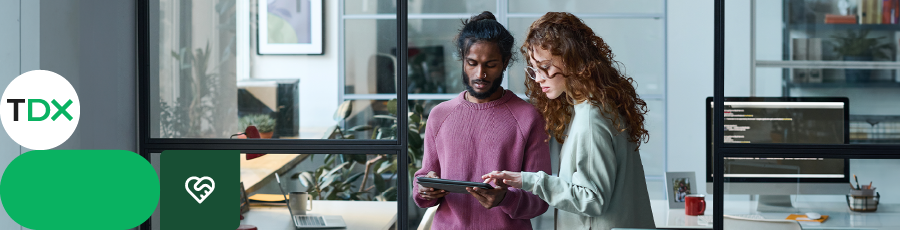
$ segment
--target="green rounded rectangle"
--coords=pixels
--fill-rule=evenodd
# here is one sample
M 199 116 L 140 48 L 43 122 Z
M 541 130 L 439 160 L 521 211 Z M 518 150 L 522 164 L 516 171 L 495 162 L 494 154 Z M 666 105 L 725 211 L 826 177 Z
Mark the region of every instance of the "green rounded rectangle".
M 18 156 L 6 168 L 0 181 L 0 199 L 6 211 L 15 222 L 29 229 L 125 229 L 132 228 L 146 221 L 154 211 L 160 199 L 160 182 L 155 170 L 146 159 L 135 153 L 123 150 L 33 150 Z

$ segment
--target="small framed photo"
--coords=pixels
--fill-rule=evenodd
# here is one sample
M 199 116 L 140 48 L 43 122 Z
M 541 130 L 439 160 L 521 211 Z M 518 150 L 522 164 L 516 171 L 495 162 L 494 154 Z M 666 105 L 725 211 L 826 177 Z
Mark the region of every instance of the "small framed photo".
M 323 0 L 258 0 L 257 28 L 258 46 L 257 53 L 262 54 L 323 54 Z
M 696 179 L 695 172 L 666 172 L 666 187 L 667 191 L 666 194 L 669 205 L 669 209 L 683 209 L 685 204 L 685 196 L 699 192 L 695 188 Z
M 250 208 L 249 200 L 247 195 L 246 192 L 246 191 L 242 181 L 240 184 L 241 186 L 241 193 L 240 191 L 241 199 L 241 204 L 240 206 L 241 214 L 248 212 L 249 212 Z

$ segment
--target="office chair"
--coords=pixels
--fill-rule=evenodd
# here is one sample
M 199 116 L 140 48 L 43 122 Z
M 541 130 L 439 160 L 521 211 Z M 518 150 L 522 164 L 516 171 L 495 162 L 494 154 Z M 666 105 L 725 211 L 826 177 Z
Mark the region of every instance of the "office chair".
M 419 224 L 417 230 L 430 230 L 437 208 L 438 209 L 439 205 L 438 205 L 431 207 L 427 208 L 426 212 L 424 214 L 423 218 Z

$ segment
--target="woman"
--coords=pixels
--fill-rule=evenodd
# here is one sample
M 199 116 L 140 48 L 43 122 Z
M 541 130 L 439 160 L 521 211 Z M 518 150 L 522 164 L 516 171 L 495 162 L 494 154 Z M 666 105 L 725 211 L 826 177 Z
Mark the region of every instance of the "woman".
M 561 211 L 556 212 L 556 229 L 567 229 L 655 228 L 639 151 L 640 144 L 649 138 L 648 132 L 643 126 L 646 104 L 636 93 L 632 80 L 620 70 L 608 45 L 578 18 L 569 13 L 550 12 L 530 25 L 525 41 L 520 50 L 527 60 L 526 72 L 532 80 L 526 80 L 527 95 L 546 120 L 545 130 L 561 143 L 559 177 L 549 175 L 544 172 L 494 172 L 484 175 L 483 179 L 499 182 L 531 192 Z

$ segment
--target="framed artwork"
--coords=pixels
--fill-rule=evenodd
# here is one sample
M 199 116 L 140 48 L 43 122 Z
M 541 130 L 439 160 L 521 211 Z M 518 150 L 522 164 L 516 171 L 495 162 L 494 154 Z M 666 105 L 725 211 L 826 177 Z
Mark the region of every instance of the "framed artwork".
M 666 172 L 666 193 L 669 206 L 669 209 L 683 209 L 685 204 L 685 196 L 699 192 L 695 188 L 696 178 L 694 172 Z
M 258 27 L 257 53 L 262 54 L 323 54 L 323 0 L 258 0 Z

